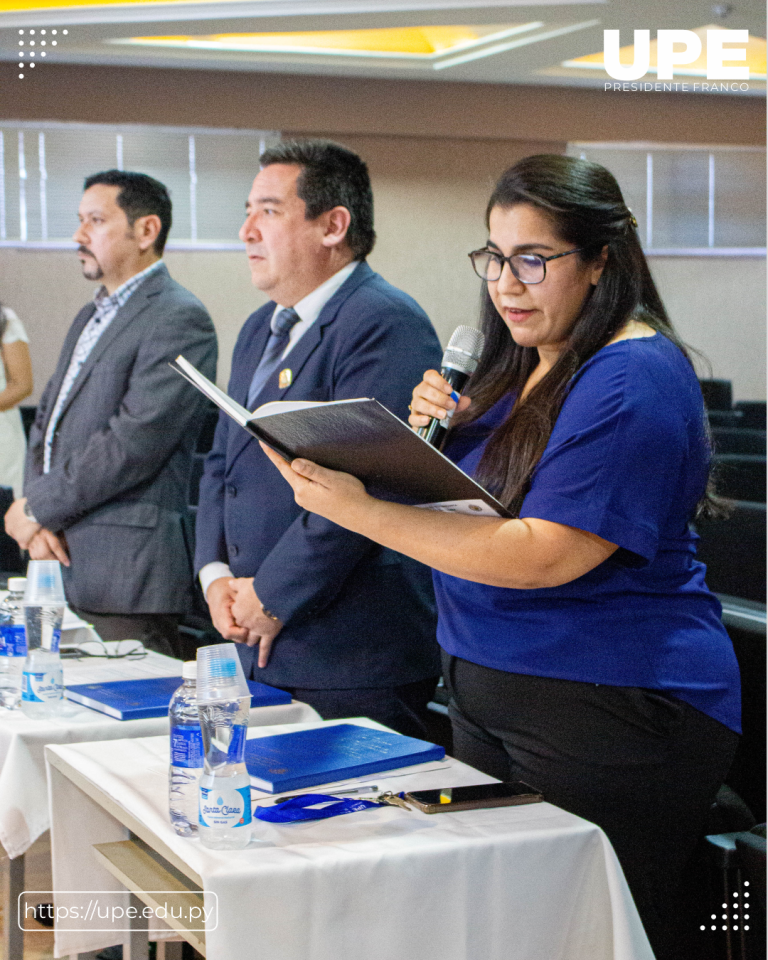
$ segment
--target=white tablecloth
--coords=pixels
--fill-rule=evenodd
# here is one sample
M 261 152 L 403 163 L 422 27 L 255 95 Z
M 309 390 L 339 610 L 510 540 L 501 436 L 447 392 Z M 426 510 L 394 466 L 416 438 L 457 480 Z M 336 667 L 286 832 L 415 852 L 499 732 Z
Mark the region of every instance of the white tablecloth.
M 120 721 L 69 701 L 64 701 L 57 719 L 30 719 L 20 710 L 8 711 L 0 709 L 0 843 L 10 857 L 14 858 L 24 853 L 50 826 L 44 754 L 45 745 L 156 736 L 168 733 L 168 717 L 127 721 Z M 181 661 L 150 651 L 144 659 L 112 661 L 87 660 L 83 661 L 63 660 L 64 684 L 72 684 L 156 676 L 181 675 Z M 249 722 L 254 725 L 281 723 L 318 719 L 317 713 L 307 705 L 295 702 L 287 705 L 252 710 Z
M 153 832 L 203 879 L 207 910 L 218 896 L 218 926 L 205 932 L 208 960 L 449 960 L 652 960 L 652 954 L 613 850 L 600 829 L 547 803 L 431 816 L 395 808 L 376 808 L 323 821 L 286 825 L 256 823 L 257 843 L 243 851 L 214 852 L 174 834 L 167 816 L 168 738 L 151 739 L 48 747 Z M 116 891 L 121 887 L 88 851 L 92 844 L 127 839 L 127 829 L 49 763 L 54 889 L 64 891 Z M 491 779 L 454 760 L 424 770 L 372 776 L 363 781 L 394 791 L 487 782 Z M 57 926 L 55 956 L 106 947 L 105 934 L 71 932 Z M 282 726 L 248 731 L 251 737 L 287 731 Z

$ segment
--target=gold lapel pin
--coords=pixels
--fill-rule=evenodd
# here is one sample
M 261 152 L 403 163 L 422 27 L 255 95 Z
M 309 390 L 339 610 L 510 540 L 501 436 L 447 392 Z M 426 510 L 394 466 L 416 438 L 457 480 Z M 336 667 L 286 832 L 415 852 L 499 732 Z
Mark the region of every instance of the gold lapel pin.
M 291 385 L 292 381 L 292 371 L 290 368 L 286 368 L 280 371 L 278 383 L 280 389 L 285 389 Z

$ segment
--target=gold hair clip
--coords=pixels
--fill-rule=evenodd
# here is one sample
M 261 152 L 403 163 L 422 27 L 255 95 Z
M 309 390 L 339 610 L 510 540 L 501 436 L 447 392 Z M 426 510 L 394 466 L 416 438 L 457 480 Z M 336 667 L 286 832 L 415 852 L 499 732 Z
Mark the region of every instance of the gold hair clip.
M 631 225 L 634 229 L 638 229 L 638 222 L 632 211 L 628 209 L 629 217 L 629 221 Z

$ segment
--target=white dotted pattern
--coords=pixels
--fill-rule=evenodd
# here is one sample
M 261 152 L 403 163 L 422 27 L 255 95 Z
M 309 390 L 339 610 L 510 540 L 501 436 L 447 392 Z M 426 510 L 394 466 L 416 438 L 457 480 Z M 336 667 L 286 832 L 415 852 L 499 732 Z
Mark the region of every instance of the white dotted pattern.
M 18 33 L 20 37 L 18 44 L 22 48 L 19 53 L 20 61 L 18 65 L 20 71 L 18 75 L 19 80 L 23 80 L 27 74 L 23 71 L 27 68 L 33 69 L 36 65 L 35 57 L 46 58 L 47 50 L 33 48 L 38 47 L 43 48 L 49 46 L 54 47 L 58 45 L 58 39 L 51 39 L 60 35 L 64 36 L 68 35 L 68 30 L 44 29 L 37 31 L 33 29 L 20 29 Z M 25 59 L 29 61 L 25 64 Z
M 709 919 L 711 924 L 703 923 L 699 926 L 699 932 L 727 932 L 729 929 L 734 932 L 742 931 L 747 932 L 751 930 L 748 922 L 750 918 L 750 893 L 746 888 L 750 886 L 749 881 L 745 880 L 741 884 L 741 890 L 732 893 L 733 901 L 730 905 L 724 901 L 721 905 L 723 914 L 711 913 Z

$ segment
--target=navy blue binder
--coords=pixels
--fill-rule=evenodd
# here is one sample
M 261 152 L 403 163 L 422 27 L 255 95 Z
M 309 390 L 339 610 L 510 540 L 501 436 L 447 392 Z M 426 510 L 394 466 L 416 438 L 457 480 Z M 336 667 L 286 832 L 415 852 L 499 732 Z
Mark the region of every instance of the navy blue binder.
M 69 699 L 119 720 L 153 718 L 167 715 L 171 698 L 183 681 L 181 677 L 159 677 L 66 686 L 65 696 Z M 252 707 L 270 706 L 290 703 L 292 698 L 288 692 L 254 681 L 248 681 Z
M 417 739 L 352 724 L 338 724 L 246 740 L 245 761 L 253 786 L 272 793 L 288 791 L 413 765 L 445 758 L 445 750 L 440 746 Z

